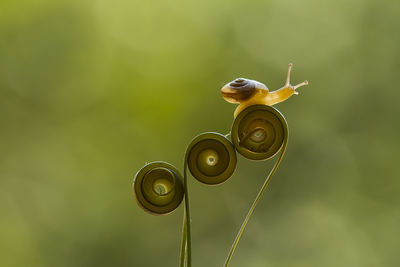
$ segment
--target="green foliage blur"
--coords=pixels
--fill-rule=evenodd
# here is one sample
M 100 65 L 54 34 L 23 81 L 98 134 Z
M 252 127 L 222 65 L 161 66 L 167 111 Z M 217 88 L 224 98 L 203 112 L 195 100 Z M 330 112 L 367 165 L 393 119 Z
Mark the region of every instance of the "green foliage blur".
M 287 154 L 255 212 L 232 259 L 231 267 L 275 267 L 400 266 L 400 201 L 399 134 L 400 92 L 397 80 L 400 69 L 400 1 L 354 0 L 305 1 L 281 0 L 123 1 L 87 0 L 53 1 L 49 0 L 21 1 L 1 0 L 0 8 L 0 265 L 5 267 L 172 266 L 178 266 L 183 206 L 169 216 L 153 216 L 141 211 L 132 195 L 131 184 L 136 171 L 149 161 L 164 160 L 182 169 L 184 149 L 194 136 L 205 131 L 230 132 L 235 106 L 223 101 L 219 89 L 237 76 L 263 81 L 272 91 L 284 85 L 288 62 L 293 62 L 292 83 L 308 79 L 311 85 L 299 89 L 300 94 L 276 106 L 286 117 L 291 132 Z M 191 178 L 189 183 L 193 221 L 193 266 L 222 266 L 235 235 L 252 201 L 275 161 L 251 162 L 239 156 L 236 174 L 221 186 L 208 187 Z

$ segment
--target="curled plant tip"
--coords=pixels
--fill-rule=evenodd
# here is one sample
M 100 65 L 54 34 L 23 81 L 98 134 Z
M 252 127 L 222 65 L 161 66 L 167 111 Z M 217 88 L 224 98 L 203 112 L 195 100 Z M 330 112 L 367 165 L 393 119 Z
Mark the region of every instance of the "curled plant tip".
M 176 168 L 171 164 L 164 162 L 151 162 L 140 169 L 136 175 L 133 184 L 133 192 L 139 206 L 143 208 L 146 212 L 157 215 L 162 215 L 167 214 L 175 210 L 179 206 L 183 199 L 184 194 L 184 190 L 181 176 Z
M 282 114 L 276 109 L 270 106 L 262 105 L 253 105 L 242 111 L 234 120 L 231 132 L 232 136 L 232 141 L 237 151 L 246 158 L 253 160 L 265 160 L 271 158 L 279 152 L 284 142 L 288 137 L 288 128 L 287 123 Z
M 225 181 L 230 177 L 231 177 L 236 167 L 237 161 L 235 149 L 232 143 L 222 134 L 209 132 L 211 133 L 204 133 L 194 138 L 190 144 L 188 150 L 188 166 L 191 173 L 197 180 L 203 183 L 211 185 L 219 184 Z

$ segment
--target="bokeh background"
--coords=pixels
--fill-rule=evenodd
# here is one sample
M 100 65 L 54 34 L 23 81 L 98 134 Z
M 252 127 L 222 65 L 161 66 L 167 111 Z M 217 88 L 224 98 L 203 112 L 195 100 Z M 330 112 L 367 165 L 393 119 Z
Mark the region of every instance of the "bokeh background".
M 288 63 L 293 61 L 292 83 L 308 79 L 311 85 L 299 89 L 300 94 L 276 106 L 285 115 L 290 127 L 289 147 L 283 162 L 251 219 L 230 266 L 272 267 L 395 266 L 400 265 L 400 199 L 399 136 L 400 92 L 397 80 L 400 67 L 400 1 L 354 0 L 306 1 L 286 0 L 256 1 L 235 0 L 171 1 L 165 0 L 143 1 L 106 0 L 86 1 L 55 1 L 51 0 L 21 1 L 1 0 L 0 8 L 0 266 L 60 267 L 115 266 L 178 266 L 183 206 L 169 216 L 153 216 L 141 211 L 132 196 L 131 185 L 134 175 L 146 162 L 161 160 L 169 162 L 182 169 L 185 147 L 195 135 L 205 131 L 229 132 L 235 106 L 224 101 L 218 92 L 222 85 L 240 76 L 263 81 L 272 91 L 283 86 Z M 222 266 L 235 235 L 252 201 L 274 162 L 251 162 L 239 157 L 237 172 L 231 179 L 218 187 L 208 187 L 190 178 L 193 225 L 193 266 Z

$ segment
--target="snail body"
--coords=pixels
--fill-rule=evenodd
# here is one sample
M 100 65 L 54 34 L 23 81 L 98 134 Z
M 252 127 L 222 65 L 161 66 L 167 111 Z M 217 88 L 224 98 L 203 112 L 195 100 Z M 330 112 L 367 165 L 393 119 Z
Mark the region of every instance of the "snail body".
M 238 78 L 228 83 L 222 87 L 221 92 L 222 95 L 225 100 L 230 103 L 239 104 L 234 113 L 234 117 L 236 118 L 240 112 L 250 106 L 259 104 L 271 106 L 286 100 L 294 94 L 298 94 L 299 93 L 295 90 L 300 87 L 308 84 L 308 80 L 294 86 L 290 85 L 290 75 L 293 64 L 291 62 L 289 66 L 286 83 L 283 87 L 277 90 L 270 92 L 266 85 L 260 82 L 243 78 Z

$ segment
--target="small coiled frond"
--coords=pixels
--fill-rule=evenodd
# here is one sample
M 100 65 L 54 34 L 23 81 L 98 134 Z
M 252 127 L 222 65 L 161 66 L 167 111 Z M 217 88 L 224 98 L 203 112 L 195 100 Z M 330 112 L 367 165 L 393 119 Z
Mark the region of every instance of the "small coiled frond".
M 164 162 L 151 162 L 140 169 L 136 175 L 133 184 L 133 191 L 138 204 L 147 212 L 157 215 L 162 215 L 167 214 L 175 210 L 181 204 L 184 194 L 184 190 L 182 181 L 182 177 L 177 169 L 171 164 Z
M 271 158 L 279 152 L 284 142 L 288 137 L 288 126 L 286 121 L 282 114 L 275 108 L 267 105 L 253 105 L 240 112 L 234 121 L 231 132 L 232 141 L 237 151 L 243 156 L 248 159 L 255 160 L 265 160 Z
M 191 173 L 197 180 L 203 183 L 211 185 L 219 184 L 227 180 L 234 172 L 236 168 L 237 160 L 235 149 L 232 143 L 223 135 L 218 133 L 210 132 L 201 134 L 193 139 L 188 148 L 187 153 L 188 166 Z

